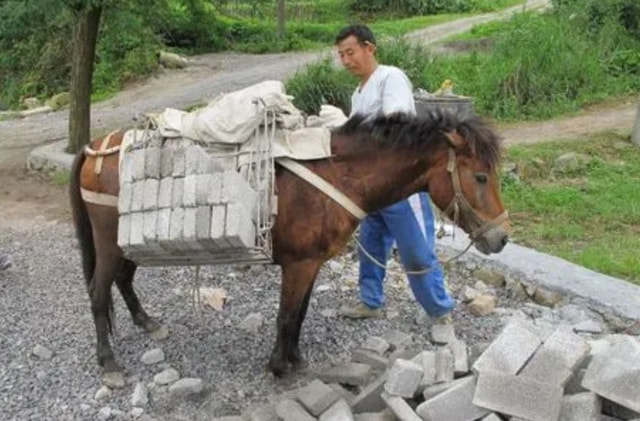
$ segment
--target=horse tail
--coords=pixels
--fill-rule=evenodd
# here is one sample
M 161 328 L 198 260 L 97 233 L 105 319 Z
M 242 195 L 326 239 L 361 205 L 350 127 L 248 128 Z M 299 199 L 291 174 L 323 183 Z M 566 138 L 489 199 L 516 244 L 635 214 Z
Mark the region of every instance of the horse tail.
M 80 182 L 82 165 L 85 161 L 84 151 L 81 151 L 77 153 L 72 165 L 70 180 L 70 195 L 72 215 L 77 238 L 79 242 L 84 276 L 88 289 L 91 289 L 91 285 L 95 268 L 96 260 L 96 255 L 92 230 L 86 205 L 81 195 Z

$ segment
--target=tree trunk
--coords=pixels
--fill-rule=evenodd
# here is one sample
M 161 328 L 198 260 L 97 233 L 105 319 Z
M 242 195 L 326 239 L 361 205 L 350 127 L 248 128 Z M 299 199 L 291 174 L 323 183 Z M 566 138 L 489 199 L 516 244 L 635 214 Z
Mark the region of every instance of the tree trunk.
M 277 0 L 277 29 L 279 38 L 284 38 L 285 34 L 285 0 Z
M 71 70 L 69 124 L 69 141 L 66 152 L 75 153 L 90 141 L 90 111 L 92 87 L 92 78 L 94 67 L 95 51 L 102 7 L 94 7 L 88 6 L 77 12 L 77 17 L 74 38 L 72 66 Z
M 635 143 L 639 148 L 640 146 L 640 98 L 638 101 L 638 105 L 636 115 L 635 124 L 632 133 L 631 138 L 633 143 Z

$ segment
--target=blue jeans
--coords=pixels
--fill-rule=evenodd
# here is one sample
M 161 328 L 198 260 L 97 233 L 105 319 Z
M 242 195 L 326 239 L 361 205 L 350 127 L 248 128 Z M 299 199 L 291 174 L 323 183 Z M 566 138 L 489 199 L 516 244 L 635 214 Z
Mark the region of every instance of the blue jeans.
M 416 299 L 430 316 L 436 317 L 450 312 L 455 304 L 444 284 L 444 276 L 435 251 L 435 231 L 433 214 L 427 193 L 419 193 L 379 211 L 368 215 L 360 224 L 360 241 L 365 249 L 380 262 L 386 264 L 394 238 L 395 239 L 402 262 L 407 271 L 418 271 L 433 267 L 434 269 L 424 275 L 408 275 L 409 282 Z M 361 301 L 371 308 L 379 308 L 384 305 L 383 281 L 387 271 L 370 260 L 361 250 L 359 254 L 360 266 L 359 284 Z

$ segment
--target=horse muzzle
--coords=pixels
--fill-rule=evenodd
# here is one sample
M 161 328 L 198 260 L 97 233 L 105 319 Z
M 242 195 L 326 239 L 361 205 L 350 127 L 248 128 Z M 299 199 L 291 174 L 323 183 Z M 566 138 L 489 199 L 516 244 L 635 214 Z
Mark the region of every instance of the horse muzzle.
M 508 242 L 508 232 L 503 228 L 499 226 L 491 229 L 475 239 L 474 244 L 477 250 L 484 254 L 488 255 L 494 253 L 498 253 L 502 251 Z

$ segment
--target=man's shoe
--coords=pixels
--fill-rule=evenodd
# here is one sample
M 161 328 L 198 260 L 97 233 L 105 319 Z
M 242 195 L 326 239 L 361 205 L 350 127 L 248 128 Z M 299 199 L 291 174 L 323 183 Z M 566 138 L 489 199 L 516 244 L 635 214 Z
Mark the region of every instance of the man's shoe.
M 9 268 L 12 266 L 12 262 L 11 257 L 7 254 L 0 252 L 0 270 L 4 270 Z
M 371 308 L 363 303 L 359 303 L 352 307 L 344 307 L 340 310 L 340 314 L 345 317 L 354 319 L 373 318 L 379 318 L 384 316 L 382 308 Z
M 442 315 L 434 318 L 434 324 L 444 325 L 449 324 L 453 324 L 453 318 L 451 312 Z

